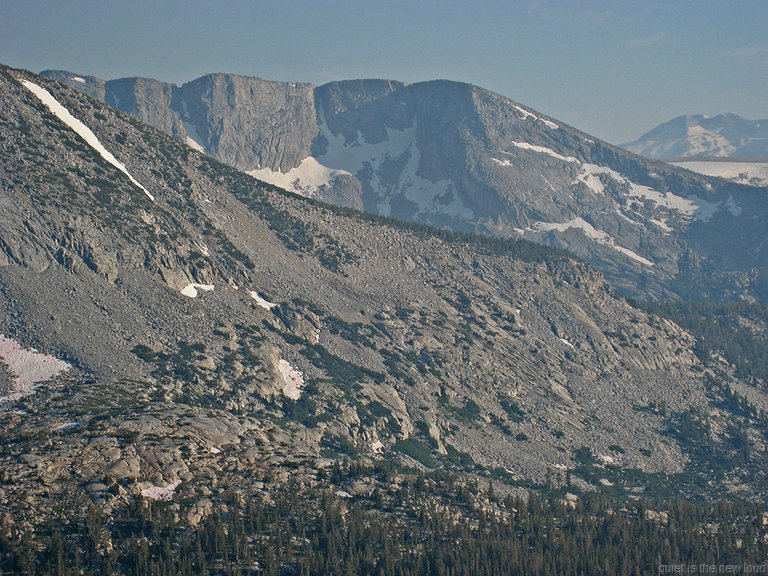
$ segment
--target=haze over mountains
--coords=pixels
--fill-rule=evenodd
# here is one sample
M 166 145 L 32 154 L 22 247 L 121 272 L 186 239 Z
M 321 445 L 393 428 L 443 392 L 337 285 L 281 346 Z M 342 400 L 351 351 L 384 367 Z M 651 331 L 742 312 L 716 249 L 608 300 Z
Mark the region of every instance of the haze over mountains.
M 748 120 L 733 114 L 721 114 L 713 117 L 700 115 L 679 117 L 657 127 L 638 139 L 622 146 L 633 152 L 651 158 L 668 159 L 675 165 L 706 175 L 718 177 L 757 187 L 768 187 L 768 120 Z
M 602 142 L 506 98 L 471 85 L 441 81 L 411 84 L 382 80 L 344 81 L 318 87 L 221 74 L 207 75 L 180 87 L 155 80 L 136 78 L 108 81 L 66 72 L 43 73 L 93 95 L 243 171 L 306 196 L 405 220 L 502 237 L 522 237 L 572 251 L 597 266 L 616 289 L 639 298 L 766 298 L 765 205 L 752 188 L 696 175 L 658 161 L 647 160 Z
M 696 115 L 680 116 L 660 125 L 634 141 L 621 146 L 637 154 L 656 159 L 690 157 L 712 157 L 754 159 L 768 159 L 768 120 L 748 120 L 734 114 L 726 113 L 714 116 Z

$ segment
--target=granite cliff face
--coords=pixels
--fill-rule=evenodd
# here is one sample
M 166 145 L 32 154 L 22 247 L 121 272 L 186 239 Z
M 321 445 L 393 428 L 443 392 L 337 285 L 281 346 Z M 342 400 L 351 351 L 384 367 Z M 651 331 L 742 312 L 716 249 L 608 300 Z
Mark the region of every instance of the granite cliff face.
M 712 414 L 705 432 L 713 446 L 730 446 L 729 412 L 714 408 L 723 391 L 744 387 L 734 376 L 705 369 L 693 353 L 694 339 L 676 325 L 637 310 L 611 292 L 599 272 L 559 251 L 520 241 L 453 234 L 335 208 L 263 184 L 94 99 L 27 72 L 1 68 L 0 73 L 0 212 L 0 333 L 16 344 L 2 350 L 36 350 L 69 366 L 38 380 L 34 394 L 3 400 L 0 505 L 23 517 L 47 511 L 57 498 L 36 499 L 35 494 L 77 494 L 99 504 L 114 502 L 101 485 L 123 494 L 193 498 L 249 483 L 280 485 L 292 470 L 318 471 L 339 458 L 368 459 L 383 455 L 416 465 L 495 477 L 512 488 L 568 479 L 585 490 L 629 491 L 641 484 L 678 492 L 726 489 L 723 479 L 708 487 L 686 437 L 677 435 L 678 423 L 693 414 Z M 5 369 L 2 384 L 4 391 L 18 391 L 18 376 Z M 768 409 L 768 398 L 756 387 L 749 392 L 752 405 Z M 763 446 L 758 429 L 747 429 L 751 443 Z M 692 475 L 705 481 L 677 486 L 677 479 Z M 473 90 L 469 87 L 454 105 L 465 106 Z M 1 365 L 17 365 L 7 353 Z
M 599 267 L 614 288 L 640 299 L 764 299 L 768 293 L 765 264 L 766 204 L 753 188 L 695 174 L 681 168 L 635 156 L 498 95 L 470 85 L 440 80 L 407 85 L 382 79 L 336 82 L 317 87 L 226 75 L 209 75 L 179 87 L 140 79 L 100 81 L 61 72 L 47 74 L 96 96 L 104 86 L 103 100 L 257 178 L 312 198 L 404 220 L 501 237 L 521 237 L 570 250 Z M 133 86 L 132 95 L 124 92 L 126 86 Z

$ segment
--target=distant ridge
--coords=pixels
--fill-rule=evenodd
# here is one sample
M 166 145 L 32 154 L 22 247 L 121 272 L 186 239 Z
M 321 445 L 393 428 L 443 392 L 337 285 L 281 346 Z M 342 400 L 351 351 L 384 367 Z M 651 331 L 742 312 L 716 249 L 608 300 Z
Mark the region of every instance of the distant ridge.
M 739 158 L 768 158 L 768 120 L 748 120 L 734 114 L 726 113 L 711 117 L 700 115 L 681 116 L 660 125 L 636 140 L 622 145 L 626 149 L 649 158 L 710 157 Z

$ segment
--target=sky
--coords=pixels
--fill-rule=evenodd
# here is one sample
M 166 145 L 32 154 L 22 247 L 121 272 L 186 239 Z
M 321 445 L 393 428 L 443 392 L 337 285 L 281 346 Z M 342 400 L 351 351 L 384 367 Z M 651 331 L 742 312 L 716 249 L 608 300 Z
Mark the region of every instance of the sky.
M 542 0 L 538 1 L 338 0 L 223 1 L 181 0 L 0 0 L 0 63 L 37 72 L 47 69 L 59 69 L 110 79 L 140 75 L 180 84 L 210 72 L 228 72 L 274 80 L 321 84 L 329 81 L 356 78 L 384 78 L 413 82 L 441 78 L 471 83 L 501 94 L 615 145 L 635 139 L 659 124 L 680 115 L 730 112 L 752 119 L 768 119 L 768 0 Z

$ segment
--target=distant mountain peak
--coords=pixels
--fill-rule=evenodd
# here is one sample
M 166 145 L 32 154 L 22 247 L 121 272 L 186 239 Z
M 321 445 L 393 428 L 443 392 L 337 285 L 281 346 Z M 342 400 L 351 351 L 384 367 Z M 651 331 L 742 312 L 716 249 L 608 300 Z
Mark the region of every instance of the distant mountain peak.
M 636 140 L 622 145 L 625 149 L 650 158 L 711 157 L 744 158 L 768 158 L 768 120 L 749 120 L 732 113 L 724 113 L 713 116 L 702 115 L 704 114 L 680 116 L 660 125 Z

